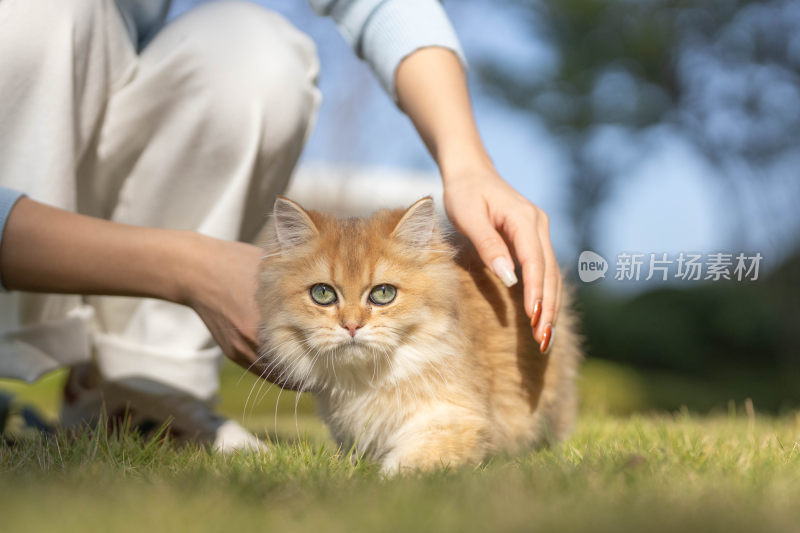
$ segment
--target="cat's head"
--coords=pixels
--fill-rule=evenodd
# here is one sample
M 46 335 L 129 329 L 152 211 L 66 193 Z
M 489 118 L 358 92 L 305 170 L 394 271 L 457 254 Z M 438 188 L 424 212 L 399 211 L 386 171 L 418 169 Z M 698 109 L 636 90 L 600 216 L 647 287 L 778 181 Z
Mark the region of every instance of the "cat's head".
M 453 249 L 442 235 L 431 197 L 425 197 L 406 210 L 382 210 L 367 218 L 340 219 L 328 214 L 305 210 L 296 203 L 284 198 L 276 200 L 271 242 L 265 245 L 266 252 L 260 275 L 259 300 L 262 322 L 260 335 L 263 356 L 273 378 L 294 383 L 305 388 L 318 389 L 334 386 L 349 388 L 414 374 L 425 362 L 425 345 L 433 346 L 449 333 L 448 329 L 457 311 L 458 279 L 452 259 Z

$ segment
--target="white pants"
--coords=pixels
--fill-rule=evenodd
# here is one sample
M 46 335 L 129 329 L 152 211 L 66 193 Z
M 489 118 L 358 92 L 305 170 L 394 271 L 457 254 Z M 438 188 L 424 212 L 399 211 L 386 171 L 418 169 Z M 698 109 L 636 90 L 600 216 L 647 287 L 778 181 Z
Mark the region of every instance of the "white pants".
M 0 0 L 0 184 L 26 192 L 32 198 L 58 207 L 129 224 L 194 230 L 223 239 L 251 240 L 264 223 L 276 195 L 284 189 L 315 117 L 320 98 L 314 82 L 319 68 L 313 43 L 278 15 L 251 4 L 235 2 L 208 3 L 169 23 L 138 56 L 112 0 Z M 102 375 L 109 381 L 127 381 L 158 389 L 160 384 L 204 401 L 213 397 L 218 389 L 217 372 L 221 354 L 201 320 L 188 308 L 156 300 L 113 297 L 90 297 L 8 293 L 0 295 L 0 375 L 31 380 L 54 368 L 94 358 Z

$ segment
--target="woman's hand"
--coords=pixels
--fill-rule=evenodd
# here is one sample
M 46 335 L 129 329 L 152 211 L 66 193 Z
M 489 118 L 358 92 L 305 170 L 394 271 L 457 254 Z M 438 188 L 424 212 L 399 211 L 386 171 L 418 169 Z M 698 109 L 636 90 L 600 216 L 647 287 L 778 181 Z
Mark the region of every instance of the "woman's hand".
M 397 68 L 395 82 L 398 103 L 411 119 L 438 165 L 443 177 L 445 208 L 452 222 L 476 247 L 484 263 L 508 285 L 516 282 L 512 257 L 516 258 L 522 266 L 525 311 L 531 319 L 533 334 L 543 352 L 549 348 L 558 311 L 561 278 L 549 238 L 548 218 L 543 211 L 520 195 L 497 174 L 479 136 L 472 112 L 465 76 L 460 61 L 452 51 L 442 48 L 430 47 L 417 50 L 405 58 Z
M 527 314 L 531 319 L 533 334 L 543 352 L 548 349 L 557 317 L 561 288 L 561 278 L 550 240 L 548 216 L 542 210 L 518 193 L 509 185 L 491 167 L 479 167 L 453 175 L 444 175 L 444 203 L 448 216 L 458 230 L 467 236 L 476 248 L 483 262 L 509 287 L 517 282 L 512 256 L 520 262 L 524 286 L 524 306 Z
M 186 233 L 181 269 L 177 271 L 177 279 L 181 280 L 180 301 L 195 310 L 227 357 L 243 367 L 256 371 L 260 368 L 256 365 L 258 349 L 257 335 L 259 323 L 259 313 L 256 303 L 257 275 L 263 250 L 252 245 L 215 239 L 197 234 Z
M 256 300 L 258 279 L 263 250 L 256 246 L 239 242 L 224 241 L 189 232 L 183 232 L 183 243 L 178 253 L 180 267 L 175 271 L 175 279 L 180 280 L 180 302 L 193 308 L 203 321 L 226 356 L 241 366 L 284 389 L 299 390 L 298 384 L 286 380 L 281 370 L 269 365 L 269 361 L 259 358 L 258 332 L 260 320 L 260 314 Z

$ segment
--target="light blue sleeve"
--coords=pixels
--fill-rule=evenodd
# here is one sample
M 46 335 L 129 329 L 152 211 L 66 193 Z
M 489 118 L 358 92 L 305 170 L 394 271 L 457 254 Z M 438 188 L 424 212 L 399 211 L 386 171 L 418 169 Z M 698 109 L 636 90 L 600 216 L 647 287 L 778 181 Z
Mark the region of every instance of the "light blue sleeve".
M 10 213 L 16 203 L 24 194 L 21 192 L 15 190 L 0 186 L 0 244 L 1 246 L 6 223 Z M 0 291 L 5 291 L 0 275 Z
M 395 87 L 395 72 L 401 61 L 417 49 L 432 46 L 448 48 L 456 53 L 466 68 L 466 62 L 455 32 L 439 0 L 308 0 L 317 14 L 332 16 L 345 39 L 370 66 L 389 95 L 396 100 Z

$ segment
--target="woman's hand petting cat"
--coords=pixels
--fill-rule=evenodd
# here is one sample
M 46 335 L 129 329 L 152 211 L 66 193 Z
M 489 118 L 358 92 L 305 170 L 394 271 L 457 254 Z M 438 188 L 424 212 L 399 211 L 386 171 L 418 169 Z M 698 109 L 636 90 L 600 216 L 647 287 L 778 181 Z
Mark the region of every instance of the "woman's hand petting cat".
M 548 218 L 544 211 L 526 199 L 501 178 L 493 168 L 480 168 L 451 175 L 444 174 L 444 203 L 448 216 L 457 229 L 468 237 L 475 247 L 484 263 L 509 287 L 517 282 L 512 255 L 520 263 L 524 286 L 524 308 L 530 318 L 534 337 L 544 352 L 549 346 L 557 318 L 561 289 L 561 277 L 550 239 Z
M 256 365 L 258 348 L 257 337 L 259 314 L 255 299 L 257 284 L 257 275 L 263 250 L 252 245 L 215 239 L 196 234 L 187 234 L 192 242 L 186 248 L 186 265 L 179 274 L 182 286 L 182 302 L 195 310 L 227 357 L 243 367 L 257 371 Z

